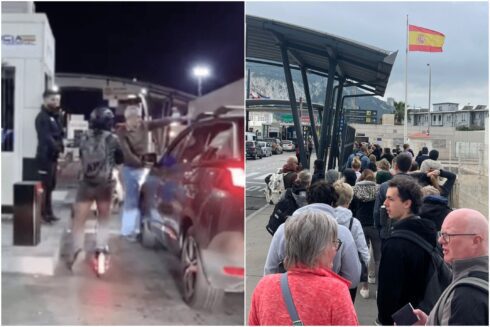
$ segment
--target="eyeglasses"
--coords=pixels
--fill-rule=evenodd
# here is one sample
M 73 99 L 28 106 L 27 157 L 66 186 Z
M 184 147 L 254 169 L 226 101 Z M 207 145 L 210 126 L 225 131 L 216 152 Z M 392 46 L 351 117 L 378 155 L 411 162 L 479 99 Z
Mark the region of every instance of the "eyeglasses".
M 474 236 L 478 234 L 472 233 L 454 233 L 456 234 L 443 233 L 439 231 L 438 234 L 438 238 L 442 238 L 444 242 L 449 243 L 450 241 L 450 237 L 457 236 Z
M 336 246 L 336 250 L 337 252 L 340 248 L 342 244 L 342 241 L 340 239 L 336 239 L 338 240 L 334 241 L 335 244 L 337 244 Z

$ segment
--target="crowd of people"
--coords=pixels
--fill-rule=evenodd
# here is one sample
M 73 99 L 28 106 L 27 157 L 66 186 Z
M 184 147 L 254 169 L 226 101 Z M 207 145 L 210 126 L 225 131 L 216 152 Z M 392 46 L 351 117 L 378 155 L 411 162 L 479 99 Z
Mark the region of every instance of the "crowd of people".
M 252 325 L 358 325 L 358 318 L 354 305 L 358 291 L 363 298 L 376 298 L 378 310 L 377 319 L 371 324 L 384 325 L 400 324 L 392 316 L 409 303 L 413 308 L 412 314 L 420 325 L 488 325 L 488 218 L 471 208 L 451 209 L 449 199 L 457 176 L 443 167 L 437 150 L 423 147 L 416 157 L 408 144 L 392 150 L 374 145 L 360 144 L 353 152 L 342 171 L 324 170 L 324 162 L 315 160 L 313 174 L 299 166 L 297 158 L 289 157 L 286 169 L 297 178 L 276 205 L 267 227 L 272 236 L 264 268 L 264 275 L 253 292 L 248 323 Z M 374 284 L 375 294 L 370 294 L 368 284 Z M 302 193 L 303 201 L 296 200 Z

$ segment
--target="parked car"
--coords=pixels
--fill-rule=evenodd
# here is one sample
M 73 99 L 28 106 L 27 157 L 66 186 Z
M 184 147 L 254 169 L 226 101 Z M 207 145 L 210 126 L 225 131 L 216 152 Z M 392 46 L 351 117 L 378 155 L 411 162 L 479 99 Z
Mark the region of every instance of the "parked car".
M 280 140 L 276 138 L 264 138 L 263 141 L 271 143 L 272 153 L 273 154 L 282 154 L 283 150 L 282 146 L 281 145 L 281 140 Z
M 256 144 L 259 142 L 255 141 L 247 141 L 246 144 L 246 157 L 255 159 L 255 160 L 263 158 L 265 156 L 261 147 Z
M 295 151 L 295 147 L 294 143 L 290 140 L 283 140 L 282 143 L 282 149 L 285 151 Z
M 141 230 L 141 242 L 146 247 L 154 248 L 160 245 L 180 258 L 179 270 L 183 286 L 183 298 L 191 307 L 211 309 L 221 306 L 225 292 L 244 292 L 244 191 L 245 183 L 243 137 L 244 121 L 243 110 L 238 116 L 221 115 L 196 121 L 177 136 L 152 169 L 142 187 L 140 203 L 142 215 Z
M 272 156 L 272 148 L 271 143 L 262 141 L 257 142 L 258 146 L 261 148 L 263 153 L 265 157 Z

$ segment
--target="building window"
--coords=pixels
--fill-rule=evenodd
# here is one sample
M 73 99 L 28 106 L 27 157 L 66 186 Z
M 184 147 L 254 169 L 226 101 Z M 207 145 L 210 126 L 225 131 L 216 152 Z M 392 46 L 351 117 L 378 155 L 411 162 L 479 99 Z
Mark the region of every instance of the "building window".
M 433 116 L 433 122 L 436 122 L 436 116 Z
M 441 122 L 441 115 L 438 116 L 438 121 Z
M 12 152 L 14 148 L 14 115 L 15 107 L 14 103 L 15 89 L 15 67 L 2 66 L 1 105 L 2 109 L 1 114 L 1 134 L 2 139 L 1 148 L 2 152 Z

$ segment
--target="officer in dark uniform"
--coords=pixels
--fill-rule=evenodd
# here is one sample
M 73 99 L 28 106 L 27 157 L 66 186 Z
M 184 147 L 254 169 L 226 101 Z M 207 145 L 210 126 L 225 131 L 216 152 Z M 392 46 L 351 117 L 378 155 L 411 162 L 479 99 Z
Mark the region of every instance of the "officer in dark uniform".
M 40 111 L 35 120 L 35 126 L 37 134 L 38 142 L 36 154 L 36 159 L 39 177 L 42 183 L 43 189 L 43 196 L 41 208 L 41 214 L 44 222 L 49 223 L 59 220 L 54 214 L 52 208 L 52 201 L 51 197 L 56 185 L 57 163 L 59 155 L 64 150 L 62 141 L 64 135 L 62 121 L 62 115 L 60 111 L 60 96 L 59 92 L 52 90 L 46 90 L 43 94 L 43 104 Z

